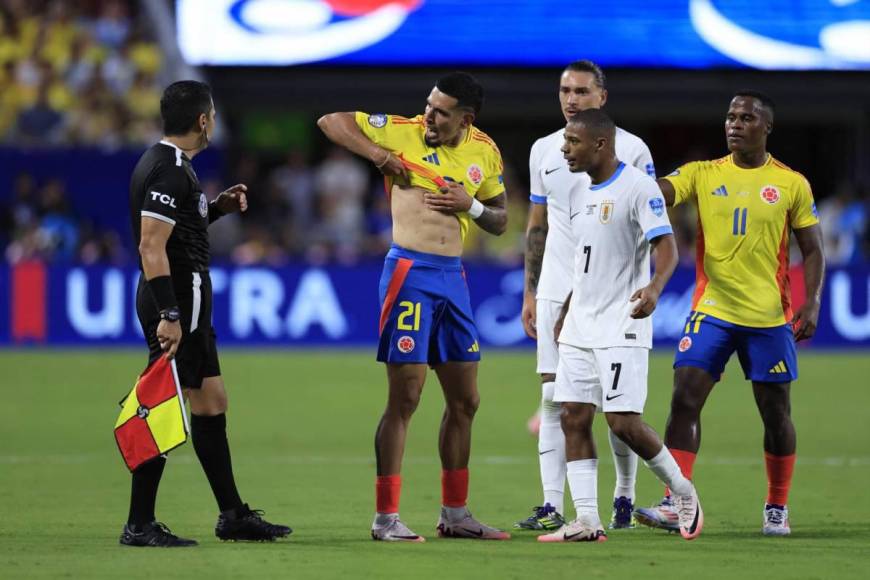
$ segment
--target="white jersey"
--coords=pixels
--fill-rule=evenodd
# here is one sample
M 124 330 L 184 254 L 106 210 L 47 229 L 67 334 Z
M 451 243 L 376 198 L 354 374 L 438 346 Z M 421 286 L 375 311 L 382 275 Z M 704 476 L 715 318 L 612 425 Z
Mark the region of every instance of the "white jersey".
M 650 240 L 672 232 L 663 197 L 657 184 L 650 176 L 634 167 L 622 163 L 607 181 L 590 187 L 570 200 L 570 218 L 573 235 L 577 243 L 574 255 L 573 294 L 559 342 L 580 348 L 640 347 L 652 348 L 652 317 L 636 320 L 629 315 L 636 304 L 629 301 L 632 294 L 650 283 Z
M 564 142 L 564 128 L 538 140 L 533 144 L 530 155 L 530 178 L 531 202 L 548 205 L 548 231 L 542 267 L 536 298 L 563 302 L 571 289 L 571 275 L 573 267 L 573 252 L 575 244 L 572 239 L 568 209 L 571 192 L 581 191 L 590 185 L 589 177 L 584 173 L 571 173 L 560 149 Z M 640 138 L 617 127 L 615 142 L 617 158 L 655 177 L 655 170 L 649 148 Z

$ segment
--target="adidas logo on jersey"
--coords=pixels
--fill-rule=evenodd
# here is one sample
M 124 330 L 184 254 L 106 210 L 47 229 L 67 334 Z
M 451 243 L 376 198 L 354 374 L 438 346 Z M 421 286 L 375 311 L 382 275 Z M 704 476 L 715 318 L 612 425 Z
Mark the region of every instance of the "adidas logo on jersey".
M 779 374 L 788 373 L 788 370 L 784 362 L 785 361 L 780 360 L 774 367 L 769 370 L 769 374 Z
M 435 165 L 440 165 L 440 161 L 437 153 L 433 153 L 422 158 L 422 160 Z
M 475 353 L 480 351 L 478 342 L 476 340 L 467 350 L 467 352 L 471 353 Z
M 727 197 L 728 193 L 726 187 L 722 185 L 716 189 L 712 192 L 712 195 L 715 196 Z

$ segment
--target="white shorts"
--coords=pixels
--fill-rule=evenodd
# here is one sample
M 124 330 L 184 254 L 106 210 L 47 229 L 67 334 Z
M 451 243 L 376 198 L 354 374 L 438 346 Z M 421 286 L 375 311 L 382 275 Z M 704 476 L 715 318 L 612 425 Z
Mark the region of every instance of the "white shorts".
M 601 349 L 588 349 L 559 344 L 559 361 L 556 377 L 554 401 L 563 402 L 592 403 L 602 412 L 625 412 L 642 413 L 647 395 L 648 349 L 636 347 L 616 347 Z
M 559 359 L 558 344 L 554 337 L 554 326 L 561 312 L 563 303 L 539 298 L 536 302 L 537 357 L 537 374 L 551 374 L 556 373 Z

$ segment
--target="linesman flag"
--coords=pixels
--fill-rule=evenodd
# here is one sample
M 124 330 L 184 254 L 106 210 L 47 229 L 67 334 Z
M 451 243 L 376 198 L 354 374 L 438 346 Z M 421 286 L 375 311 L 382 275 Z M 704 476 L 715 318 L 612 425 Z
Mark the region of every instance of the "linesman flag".
M 132 472 L 145 462 L 168 452 L 184 443 L 189 432 L 189 427 L 182 396 L 175 361 L 162 356 L 148 367 L 138 378 L 131 392 L 120 403 L 122 409 L 114 429 L 115 438 L 126 465 Z

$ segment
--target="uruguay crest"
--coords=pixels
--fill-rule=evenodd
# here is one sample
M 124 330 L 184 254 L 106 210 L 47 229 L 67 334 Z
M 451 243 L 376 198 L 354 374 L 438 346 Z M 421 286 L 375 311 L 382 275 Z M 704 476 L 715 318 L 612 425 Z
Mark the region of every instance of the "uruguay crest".
M 600 223 L 605 224 L 609 223 L 611 219 L 614 209 L 614 201 L 605 201 L 601 203 L 599 214 L 599 219 Z

